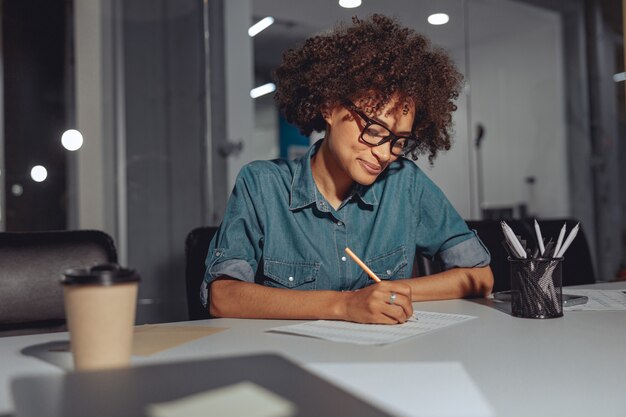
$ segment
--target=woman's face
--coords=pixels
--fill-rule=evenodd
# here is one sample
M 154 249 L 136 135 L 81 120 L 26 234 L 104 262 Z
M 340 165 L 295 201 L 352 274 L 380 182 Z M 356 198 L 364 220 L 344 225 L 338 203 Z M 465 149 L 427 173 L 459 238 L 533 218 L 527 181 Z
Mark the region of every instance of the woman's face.
M 372 146 L 364 142 L 360 137 L 366 121 L 355 112 L 342 105 L 337 105 L 329 110 L 324 117 L 327 124 L 326 138 L 330 152 L 337 164 L 338 171 L 344 174 L 350 179 L 362 185 L 371 185 L 387 166 L 399 157 L 391 154 L 391 142 L 387 142 L 377 146 Z M 392 112 L 392 110 L 397 103 L 397 99 L 392 99 L 379 115 L 365 113 L 369 118 L 384 126 L 398 136 L 410 136 L 415 114 L 414 106 L 401 106 Z M 359 107 L 359 101 L 354 104 Z

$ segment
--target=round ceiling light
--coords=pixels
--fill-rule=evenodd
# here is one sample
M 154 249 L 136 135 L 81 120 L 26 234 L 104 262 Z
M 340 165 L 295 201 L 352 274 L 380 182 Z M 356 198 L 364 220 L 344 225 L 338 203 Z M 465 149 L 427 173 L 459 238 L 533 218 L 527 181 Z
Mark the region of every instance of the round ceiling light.
M 339 5 L 344 8 L 354 8 L 359 7 L 362 3 L 362 1 L 360 0 L 339 0 Z
M 448 23 L 449 19 L 448 15 L 444 13 L 437 13 L 430 15 L 427 19 L 428 23 L 432 25 L 442 25 Z

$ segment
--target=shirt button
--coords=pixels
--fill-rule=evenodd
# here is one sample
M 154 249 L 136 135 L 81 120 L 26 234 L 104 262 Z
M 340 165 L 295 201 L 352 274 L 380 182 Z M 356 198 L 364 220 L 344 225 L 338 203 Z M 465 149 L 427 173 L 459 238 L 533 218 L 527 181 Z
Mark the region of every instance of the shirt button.
M 387 275 L 391 275 L 392 274 L 391 270 L 388 270 L 386 271 Z
M 340 221 L 338 221 L 337 224 L 339 226 L 343 226 L 343 223 Z
M 221 252 L 220 251 L 216 251 L 215 254 L 215 256 L 219 256 L 217 257 L 221 256 Z
M 291 282 L 295 281 L 293 280 L 295 279 L 291 276 L 287 279 Z
M 342 256 L 341 260 L 345 262 L 347 259 L 345 256 Z

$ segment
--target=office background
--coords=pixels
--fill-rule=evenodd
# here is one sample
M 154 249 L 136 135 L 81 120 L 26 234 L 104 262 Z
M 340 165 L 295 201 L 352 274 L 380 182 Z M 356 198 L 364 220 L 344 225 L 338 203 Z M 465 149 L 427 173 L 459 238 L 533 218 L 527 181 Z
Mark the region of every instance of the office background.
M 401 22 L 420 31 L 449 52 L 467 81 L 455 115 L 455 142 L 451 151 L 439 156 L 431 168 L 426 157 L 418 161 L 467 220 L 497 215 L 580 219 L 593 250 L 594 267 L 600 280 L 612 280 L 626 268 L 626 157 L 623 7 L 619 0 L 365 0 L 358 9 L 342 9 L 335 0 L 79 0 L 0 0 L 0 230 L 100 229 L 114 237 L 122 263 L 138 269 L 143 278 L 138 309 L 139 321 L 172 321 L 186 319 L 184 244 L 187 233 L 199 225 L 218 225 L 237 171 L 248 161 L 296 154 L 310 138 L 297 138 L 280 119 L 270 94 L 251 99 L 250 89 L 271 82 L 270 72 L 280 61 L 282 51 L 355 15 L 363 18 L 374 11 L 398 17 Z M 80 149 L 70 152 L 61 145 L 61 135 L 68 129 L 79 129 L 85 141 Z M 252 38 L 248 34 L 249 26 L 269 15 L 275 23 Z M 435 12 L 447 12 L 451 21 L 441 26 L 430 25 L 425 18 Z M 31 176 L 32 167 L 45 166 L 48 177 L 37 183 Z

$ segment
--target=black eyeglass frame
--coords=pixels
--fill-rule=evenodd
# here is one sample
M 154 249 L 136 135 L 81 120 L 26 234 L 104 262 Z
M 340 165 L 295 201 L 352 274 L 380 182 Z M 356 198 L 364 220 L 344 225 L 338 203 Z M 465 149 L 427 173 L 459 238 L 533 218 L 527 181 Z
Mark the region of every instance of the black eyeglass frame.
M 414 150 L 419 145 L 419 139 L 415 136 L 406 136 L 398 135 L 382 124 L 370 118 L 352 102 L 348 100 L 344 100 L 344 105 L 350 110 L 354 112 L 365 121 L 365 126 L 361 129 L 360 138 L 363 142 L 371 146 L 379 146 L 387 142 L 390 142 L 390 152 L 395 156 L 405 156 Z M 364 137 L 364 132 L 372 125 L 379 126 L 388 132 L 388 135 L 384 136 L 378 143 L 374 143 L 367 141 Z M 393 149 L 396 142 L 401 139 L 406 139 L 406 144 L 400 153 L 395 153 Z

